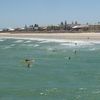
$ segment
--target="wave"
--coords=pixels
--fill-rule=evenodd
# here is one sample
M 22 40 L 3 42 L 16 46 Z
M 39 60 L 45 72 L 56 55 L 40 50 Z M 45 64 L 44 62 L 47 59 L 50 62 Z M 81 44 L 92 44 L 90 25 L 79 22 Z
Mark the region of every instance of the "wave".
M 82 40 L 73 40 L 59 39 L 51 39 L 47 38 L 49 39 L 45 38 L 32 38 L 18 37 L 1 37 L 1 39 L 16 39 L 18 40 L 14 42 L 17 43 L 23 42 L 23 40 L 27 40 L 25 43 L 31 42 L 33 40 L 39 41 L 41 43 L 54 42 L 59 43 L 63 43 L 60 45 L 74 45 L 72 46 L 79 45 L 77 46 L 82 45 L 89 45 L 100 44 L 100 41 L 94 40 L 88 40 L 90 41 Z M 20 39 L 21 39 L 21 40 L 20 41 Z M 30 40 L 31 40 L 31 41 L 30 42 Z

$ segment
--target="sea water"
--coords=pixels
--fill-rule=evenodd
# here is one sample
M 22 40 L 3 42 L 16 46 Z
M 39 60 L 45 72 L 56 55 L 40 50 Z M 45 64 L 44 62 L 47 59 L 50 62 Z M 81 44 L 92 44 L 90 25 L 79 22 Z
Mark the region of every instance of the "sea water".
M 100 100 L 100 42 L 90 41 L 67 41 L 55 40 L 39 39 L 35 39 L 7 38 L 0 38 L 0 100 Z M 27 62 L 26 64 L 25 59 L 31 59 L 35 61 L 32 63 L 30 68 L 27 67 Z

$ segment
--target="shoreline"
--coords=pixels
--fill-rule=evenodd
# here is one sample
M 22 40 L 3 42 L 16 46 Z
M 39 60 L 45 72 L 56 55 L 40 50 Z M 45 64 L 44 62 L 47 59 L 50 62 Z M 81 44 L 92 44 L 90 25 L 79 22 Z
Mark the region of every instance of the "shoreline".
M 82 41 L 80 40 L 85 41 L 100 41 L 100 33 L 0 33 L 0 37 L 7 37 L 11 38 L 9 37 L 14 38 L 34 38 L 47 39 L 51 39 L 66 40 L 77 40 Z

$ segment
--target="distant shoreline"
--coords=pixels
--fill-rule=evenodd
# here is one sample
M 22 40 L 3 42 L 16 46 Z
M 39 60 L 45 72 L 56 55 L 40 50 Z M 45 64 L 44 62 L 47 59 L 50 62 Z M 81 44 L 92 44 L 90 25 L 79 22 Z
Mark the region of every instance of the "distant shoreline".
M 12 37 L 27 38 L 34 38 L 49 39 L 58 39 L 61 40 L 59 39 L 70 40 L 95 40 L 100 41 L 100 33 L 0 33 L 0 37 Z

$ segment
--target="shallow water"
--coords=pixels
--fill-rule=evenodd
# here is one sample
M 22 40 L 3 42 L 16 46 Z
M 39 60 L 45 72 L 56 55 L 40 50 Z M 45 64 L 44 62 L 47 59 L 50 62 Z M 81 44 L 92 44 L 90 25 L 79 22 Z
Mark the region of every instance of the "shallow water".
M 43 40 L 29 39 L 19 39 L 1 38 L 0 41 L 0 100 L 100 100 L 100 43 L 91 42 L 73 41 L 63 41 L 63 42 Z M 26 59 L 33 59 L 36 61 L 31 64 L 32 68 L 27 68 L 27 64 L 23 61 Z

